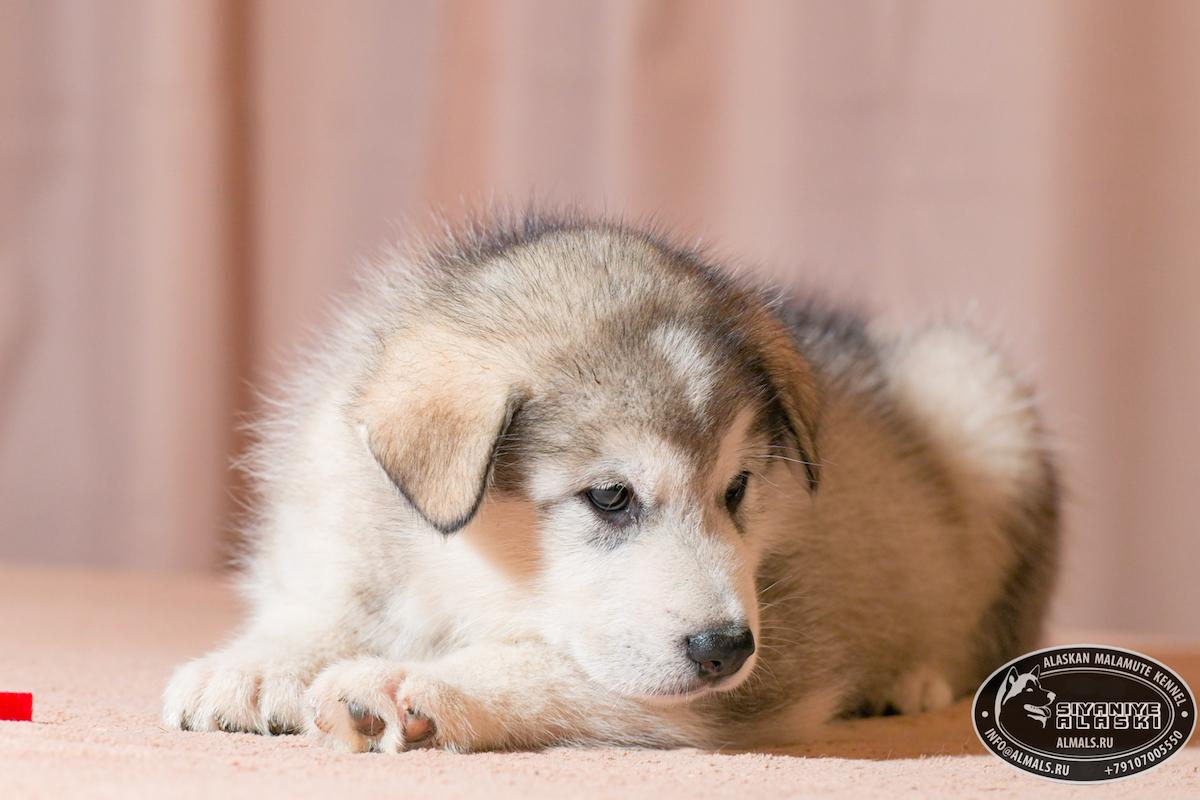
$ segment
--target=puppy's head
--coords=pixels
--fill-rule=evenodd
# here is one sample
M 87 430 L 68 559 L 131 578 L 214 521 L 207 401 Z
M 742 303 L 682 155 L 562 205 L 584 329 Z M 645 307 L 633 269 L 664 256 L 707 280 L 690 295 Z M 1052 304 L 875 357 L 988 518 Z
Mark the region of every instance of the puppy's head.
M 755 297 L 718 279 L 686 257 L 636 237 L 591 231 L 562 233 L 513 249 L 453 278 L 432 297 L 453 296 L 454 318 L 438 316 L 437 304 L 390 343 L 356 406 L 370 452 L 415 509 L 436 529 L 448 535 L 471 522 L 482 504 L 517 498 L 531 506 L 540 557 L 530 590 L 539 594 L 539 626 L 545 638 L 568 650 L 591 678 L 617 694 L 670 701 L 737 686 L 755 667 L 759 620 L 755 581 L 774 504 L 806 499 L 819 483 L 814 439 L 815 402 L 811 376 L 785 332 Z

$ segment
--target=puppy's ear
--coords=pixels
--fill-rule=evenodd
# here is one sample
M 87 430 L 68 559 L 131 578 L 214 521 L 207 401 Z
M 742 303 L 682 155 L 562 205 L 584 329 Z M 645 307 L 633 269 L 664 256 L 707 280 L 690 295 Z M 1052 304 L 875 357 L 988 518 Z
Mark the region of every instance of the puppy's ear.
M 408 359 L 389 362 L 386 356 L 361 394 L 356 407 L 357 419 L 371 453 L 398 489 L 421 516 L 443 534 L 451 534 L 471 522 L 486 492 L 497 444 L 518 411 L 522 398 L 514 386 L 489 369 L 485 359 L 464 357 L 464 353 L 442 354 L 428 349 L 418 363 Z
M 1015 667 L 1010 667 L 1010 669 L 1006 675 L 1004 682 L 1006 688 L 1010 688 L 1016 684 L 1018 680 L 1018 674 Z
M 1035 679 L 1040 679 L 1040 663 L 1032 669 L 1030 673 Z
M 773 325 L 760 351 L 769 382 L 768 391 L 781 410 L 795 453 L 790 464 L 808 485 L 810 492 L 815 493 L 820 483 L 820 466 L 817 448 L 817 420 L 819 413 L 819 398 L 815 379 L 808 363 L 797 351 L 788 334 L 781 326 Z

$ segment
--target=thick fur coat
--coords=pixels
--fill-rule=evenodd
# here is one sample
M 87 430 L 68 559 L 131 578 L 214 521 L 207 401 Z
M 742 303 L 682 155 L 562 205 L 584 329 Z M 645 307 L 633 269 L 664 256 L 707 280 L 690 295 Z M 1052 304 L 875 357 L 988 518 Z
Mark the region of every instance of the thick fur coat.
M 474 227 L 437 245 L 387 259 L 262 423 L 249 467 L 259 492 L 243 580 L 251 611 L 240 635 L 218 650 L 180 668 L 165 691 L 165 723 L 186 729 L 307 733 L 336 748 L 392 752 L 425 745 L 465 751 L 584 744 L 753 747 L 788 743 L 839 715 L 935 709 L 970 691 L 997 665 L 1033 645 L 1053 580 L 1058 538 L 1056 479 L 1029 392 L 985 342 L 957 326 L 939 325 L 901 335 L 882 334 L 854 315 L 796 299 L 770 301 L 698 256 L 646 232 L 610 224 L 531 217 L 516 223 Z

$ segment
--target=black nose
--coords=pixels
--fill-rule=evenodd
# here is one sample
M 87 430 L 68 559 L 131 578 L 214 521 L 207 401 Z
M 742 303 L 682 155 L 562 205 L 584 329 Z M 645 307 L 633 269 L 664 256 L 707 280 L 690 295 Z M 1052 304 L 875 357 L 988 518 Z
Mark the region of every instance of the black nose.
M 698 665 L 701 677 L 715 680 L 736 673 L 754 652 L 755 646 L 753 634 L 748 628 L 737 626 L 721 629 L 709 630 L 687 638 L 687 653 L 690 659 Z

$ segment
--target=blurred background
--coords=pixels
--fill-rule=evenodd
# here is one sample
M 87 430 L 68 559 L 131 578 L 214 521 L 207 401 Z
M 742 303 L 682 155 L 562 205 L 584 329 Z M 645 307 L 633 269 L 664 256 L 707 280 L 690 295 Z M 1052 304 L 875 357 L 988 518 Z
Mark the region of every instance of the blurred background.
M 1200 640 L 1200 537 L 1196 521 L 1200 382 L 1200 2 L 1172 2 L 690 2 L 667 0 L 592 2 L 400 2 L 0 0 L 0 560 L 190 570 L 222 567 L 238 486 L 227 466 L 243 442 L 235 424 L 294 348 L 318 330 L 331 296 L 349 287 L 356 264 L 408 230 L 428 230 L 430 208 L 454 217 L 487 201 L 562 203 L 658 220 L 787 285 L 819 287 L 905 322 L 965 314 L 1002 342 L 1041 389 L 1045 415 L 1060 441 L 1068 489 L 1068 551 L 1054 621 L 1061 626 Z

